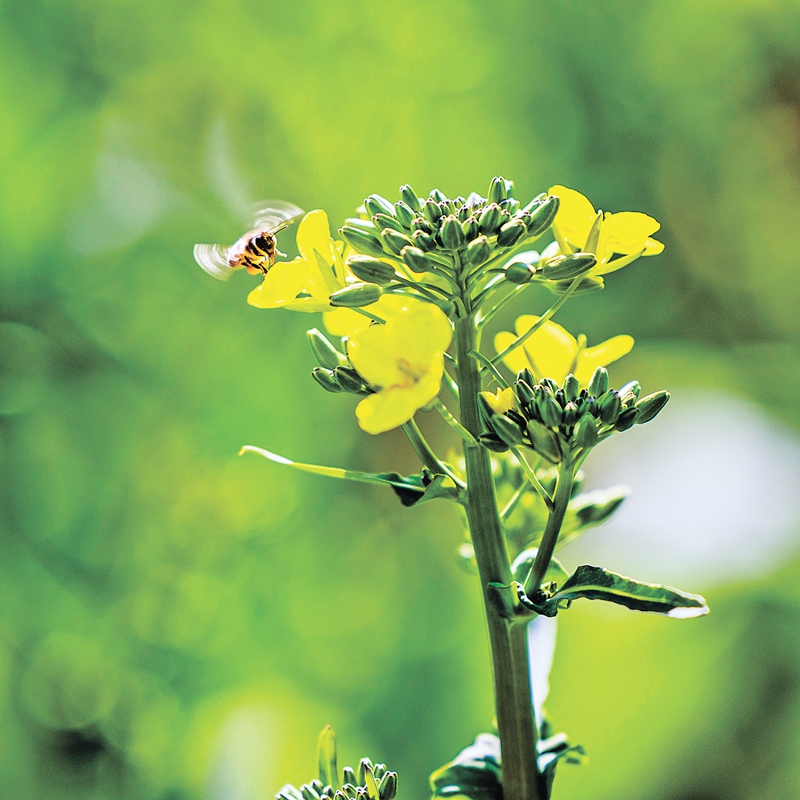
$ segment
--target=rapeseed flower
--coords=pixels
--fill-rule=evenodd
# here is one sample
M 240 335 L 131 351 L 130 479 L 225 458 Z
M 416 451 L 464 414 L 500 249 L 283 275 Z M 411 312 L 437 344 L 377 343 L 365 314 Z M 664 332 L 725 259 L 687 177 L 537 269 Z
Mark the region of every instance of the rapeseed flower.
M 369 383 L 378 388 L 377 392 L 363 399 L 355 409 L 360 428 L 373 435 L 395 428 L 411 420 L 417 410 L 428 404 L 438 395 L 444 370 L 444 353 L 452 339 L 452 330 L 447 316 L 436 306 L 401 296 L 386 298 L 394 307 L 385 324 L 374 324 L 350 337 L 347 348 L 350 360 L 354 367 Z
M 664 244 L 650 237 L 662 227 L 658 221 L 646 214 L 638 212 L 604 212 L 599 227 L 599 236 L 595 246 L 590 250 L 597 255 L 597 265 L 590 271 L 595 275 L 603 275 L 624 267 L 641 256 L 655 255 L 663 251 Z M 564 254 L 586 250 L 588 240 L 598 214 L 589 200 L 579 192 L 560 185 L 550 187 L 549 193 L 559 197 L 560 205 L 552 227 L 560 250 Z
M 518 372 L 523 369 L 530 369 L 536 379 L 550 378 L 561 384 L 568 374 L 572 373 L 582 386 L 586 386 L 597 368 L 612 363 L 630 352 L 635 342 L 630 335 L 618 335 L 592 347 L 587 347 L 586 337 L 582 335 L 577 339 L 559 324 L 547 321 L 518 347 L 511 351 L 502 361 L 513 371 Z M 515 322 L 516 335 L 510 332 L 499 332 L 493 341 L 497 352 L 501 352 L 537 323 L 541 317 L 533 315 L 522 315 Z
M 332 293 L 346 286 L 346 273 L 342 255 L 345 244 L 332 240 L 327 214 L 321 210 L 315 210 L 308 213 L 299 224 L 297 232 L 297 244 L 299 256 L 287 262 L 276 262 L 268 270 L 261 285 L 251 291 L 247 302 L 255 307 L 268 309 L 281 308 L 304 312 L 328 311 L 332 308 L 329 298 Z

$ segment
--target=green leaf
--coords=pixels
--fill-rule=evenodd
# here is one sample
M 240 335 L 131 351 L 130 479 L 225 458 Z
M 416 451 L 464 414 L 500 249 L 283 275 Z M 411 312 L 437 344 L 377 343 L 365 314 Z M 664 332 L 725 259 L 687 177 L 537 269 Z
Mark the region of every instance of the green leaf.
M 443 474 L 434 474 L 425 469 L 421 474 L 405 477 L 395 472 L 375 474 L 296 462 L 259 447 L 248 445 L 241 448 L 239 453 L 252 452 L 262 456 L 275 463 L 291 467 L 298 470 L 333 478 L 369 484 L 390 486 L 395 492 L 406 507 L 434 499 L 445 499 L 460 503 L 462 499 L 462 492 L 451 477 Z
M 546 738 L 540 739 L 537 743 L 537 768 L 544 776 L 547 783 L 548 793 L 551 792 L 557 764 L 561 762 L 576 765 L 583 765 L 587 759 L 584 748 L 579 745 L 570 745 L 565 733 L 559 733 Z
M 330 725 L 327 725 L 320 734 L 318 745 L 319 775 L 319 779 L 324 786 L 329 785 L 335 790 L 339 789 L 338 771 L 337 764 L 337 750 L 335 733 Z
M 707 614 L 709 609 L 703 597 L 661 585 L 636 581 L 596 566 L 583 565 L 548 599 L 545 605 L 555 610 L 568 606 L 573 600 L 581 598 L 613 602 L 634 610 L 659 613 L 675 618 L 691 618 Z
M 502 800 L 503 796 L 501 778 L 499 738 L 492 734 L 479 734 L 474 743 L 460 752 L 455 759 L 430 775 L 430 782 L 434 798 L 447 798 L 466 797 L 472 800 Z
M 515 580 L 524 585 L 529 575 L 538 551 L 538 547 L 529 547 L 524 550 L 516 557 L 511 565 L 512 576 Z M 554 558 L 552 558 L 542 581 L 543 584 L 554 582 L 557 586 L 562 584 L 568 579 L 569 574 L 565 568 Z

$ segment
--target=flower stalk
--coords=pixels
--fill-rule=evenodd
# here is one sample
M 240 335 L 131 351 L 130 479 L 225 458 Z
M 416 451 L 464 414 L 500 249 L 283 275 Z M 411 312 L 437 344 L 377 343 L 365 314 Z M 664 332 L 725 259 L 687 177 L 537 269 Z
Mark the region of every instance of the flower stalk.
M 471 445 L 465 442 L 464 447 L 468 488 L 466 511 L 480 578 L 491 647 L 496 714 L 502 754 L 503 789 L 505 800 L 546 800 L 541 777 L 537 769 L 536 752 L 537 734 L 530 685 L 526 627 L 504 617 L 490 595 L 490 584 L 508 585 L 511 580 L 509 561 L 502 524 L 499 516 L 488 450 L 480 446 Z M 469 354 L 475 349 L 475 320 L 471 315 L 456 322 L 455 336 L 461 403 L 461 422 L 476 438 L 481 431 L 477 393 L 482 389 L 479 362 Z

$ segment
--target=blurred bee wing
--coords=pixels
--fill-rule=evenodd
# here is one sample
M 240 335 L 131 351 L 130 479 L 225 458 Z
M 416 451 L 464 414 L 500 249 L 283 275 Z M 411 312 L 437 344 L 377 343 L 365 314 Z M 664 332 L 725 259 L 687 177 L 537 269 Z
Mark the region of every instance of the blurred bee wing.
M 217 244 L 212 245 L 208 244 L 196 244 L 193 251 L 195 259 L 200 267 L 213 277 L 222 280 L 228 280 L 233 273 L 233 269 L 229 266 L 227 256 L 227 248 Z
M 277 199 L 263 201 L 257 204 L 253 210 L 254 221 L 253 228 L 262 231 L 274 232 L 287 226 L 305 213 L 302 209 L 291 203 Z

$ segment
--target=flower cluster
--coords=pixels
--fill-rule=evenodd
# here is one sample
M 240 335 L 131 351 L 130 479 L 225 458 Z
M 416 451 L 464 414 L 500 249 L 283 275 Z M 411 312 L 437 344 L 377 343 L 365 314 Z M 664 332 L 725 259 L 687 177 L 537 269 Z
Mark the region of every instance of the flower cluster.
M 397 793 L 398 781 L 398 773 L 388 770 L 385 764 L 373 764 L 370 759 L 366 758 L 361 760 L 357 771 L 348 766 L 343 768 L 341 786 L 336 779 L 336 787 L 329 783 L 325 784 L 318 778 L 298 788 L 290 784 L 284 785 L 276 795 L 276 800 L 394 800 Z
M 660 391 L 640 399 L 641 386 L 634 380 L 618 390 L 608 388 L 608 372 L 599 365 L 586 388 L 582 388 L 575 375 L 569 373 L 561 385 L 551 378 L 543 378 L 538 383 L 530 370 L 524 369 L 518 374 L 514 385 L 495 393 L 481 392 L 483 419 L 489 431 L 481 435 L 481 441 L 489 448 L 500 452 L 521 444 L 528 446 L 553 465 L 563 460 L 572 461 L 612 434 L 652 420 L 669 400 L 669 392 Z

